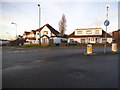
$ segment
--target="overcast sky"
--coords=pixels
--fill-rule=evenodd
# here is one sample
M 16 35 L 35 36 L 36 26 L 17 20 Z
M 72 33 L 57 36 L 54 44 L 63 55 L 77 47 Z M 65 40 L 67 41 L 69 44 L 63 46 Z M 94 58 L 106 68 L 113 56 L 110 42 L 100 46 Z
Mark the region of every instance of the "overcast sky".
M 10 38 L 14 38 L 16 34 L 16 29 L 14 24 L 11 24 L 11 22 L 13 22 L 17 23 L 17 34 L 22 36 L 24 31 L 29 31 L 38 29 L 39 24 L 38 22 L 39 16 L 38 12 L 38 8 L 37 4 L 39 3 L 41 7 L 41 26 L 48 23 L 49 24 L 54 28 L 57 30 L 58 30 L 58 23 L 62 16 L 62 14 L 65 14 L 67 22 L 67 31 L 64 33 L 68 34 L 72 33 L 75 29 L 84 28 L 93 28 L 100 27 L 104 29 L 105 30 L 104 22 L 106 18 L 106 4 L 110 4 L 109 13 L 109 18 L 110 24 L 108 27 L 108 32 L 110 32 L 114 31 L 118 29 L 118 2 L 72 2 L 57 2 L 53 1 L 49 2 L 38 2 L 32 1 L 34 2 L 1 2 L 0 5 L 0 13 L 2 13 L 0 16 L 0 20 L 2 20 L 2 22 L 0 22 L 0 39 L 8 39 L 10 34 Z

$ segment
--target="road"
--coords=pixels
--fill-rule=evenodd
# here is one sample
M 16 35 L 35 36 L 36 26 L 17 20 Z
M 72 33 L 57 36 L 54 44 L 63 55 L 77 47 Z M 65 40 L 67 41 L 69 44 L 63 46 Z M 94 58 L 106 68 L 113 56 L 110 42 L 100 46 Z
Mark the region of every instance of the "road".
M 3 48 L 2 58 L 2 77 L 3 81 L 2 82 L 2 87 L 5 88 L 117 88 L 118 86 L 118 54 L 113 54 L 109 53 L 103 54 L 103 48 L 94 48 L 94 52 L 99 54 L 89 56 L 82 54 L 86 52 L 86 48 L 48 48 L 34 49 L 14 48 Z M 108 51 L 112 50 L 109 48 L 107 48 L 107 52 Z

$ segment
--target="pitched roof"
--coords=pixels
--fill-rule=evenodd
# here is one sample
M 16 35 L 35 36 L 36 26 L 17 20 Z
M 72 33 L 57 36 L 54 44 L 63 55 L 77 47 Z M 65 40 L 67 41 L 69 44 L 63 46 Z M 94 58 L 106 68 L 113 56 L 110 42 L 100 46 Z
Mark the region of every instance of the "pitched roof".
M 27 37 L 24 39 L 35 40 L 37 39 L 34 37 Z
M 25 31 L 23 35 L 27 35 L 31 32 L 26 31 Z
M 102 37 L 105 37 L 106 32 L 103 30 L 102 31 Z M 107 33 L 107 37 L 113 37 L 111 35 Z
M 117 30 L 112 32 L 112 33 L 116 32 L 120 32 L 120 29 Z
M 88 37 L 105 37 L 105 33 L 106 33 L 103 29 L 102 31 L 102 35 L 85 35 L 75 36 L 75 31 L 67 37 L 71 38 L 75 38 Z M 107 37 L 113 37 L 111 35 L 107 33 Z
M 35 34 L 36 34 L 36 30 L 30 30 Z
M 45 26 L 49 28 L 51 32 L 57 36 L 59 36 L 60 33 L 51 26 L 49 24 L 45 24 L 44 26 L 36 30 L 37 31 L 41 31 Z
M 102 28 L 82 28 L 78 29 L 74 29 L 77 30 L 95 30 L 93 29 L 97 30 L 95 29 L 101 29 L 102 31 Z

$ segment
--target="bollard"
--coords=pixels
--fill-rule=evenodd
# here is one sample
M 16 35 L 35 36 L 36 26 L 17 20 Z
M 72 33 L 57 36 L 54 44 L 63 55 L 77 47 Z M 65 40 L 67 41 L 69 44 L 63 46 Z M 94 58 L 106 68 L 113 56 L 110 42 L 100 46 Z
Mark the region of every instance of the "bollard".
M 112 50 L 113 52 L 117 52 L 117 45 L 118 44 L 114 43 L 112 45 Z
M 92 46 L 93 45 L 89 44 L 87 46 L 87 54 L 92 54 Z

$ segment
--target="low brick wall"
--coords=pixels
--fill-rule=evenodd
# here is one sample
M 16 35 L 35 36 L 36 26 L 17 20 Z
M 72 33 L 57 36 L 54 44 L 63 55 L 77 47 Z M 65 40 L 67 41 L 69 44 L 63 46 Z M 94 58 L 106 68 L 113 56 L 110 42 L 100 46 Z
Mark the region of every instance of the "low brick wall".
M 92 43 L 93 46 L 104 46 L 105 44 L 103 43 Z M 81 43 L 76 44 L 79 46 L 87 46 L 87 44 Z M 113 44 L 106 44 L 108 46 L 111 46 Z
M 67 46 L 67 43 L 61 43 L 60 46 Z
M 41 45 L 46 46 L 50 45 L 49 44 L 48 42 L 42 42 Z

